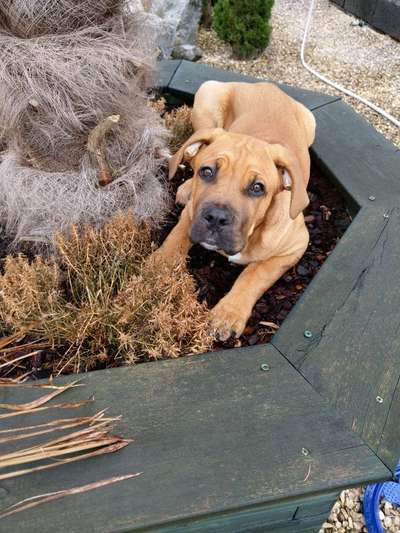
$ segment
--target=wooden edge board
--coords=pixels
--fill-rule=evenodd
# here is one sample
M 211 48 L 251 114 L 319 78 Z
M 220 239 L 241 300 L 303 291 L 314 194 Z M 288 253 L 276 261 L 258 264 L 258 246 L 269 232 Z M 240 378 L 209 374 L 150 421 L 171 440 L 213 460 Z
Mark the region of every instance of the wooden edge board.
M 204 64 L 182 60 L 169 83 L 161 88 L 163 92 L 167 92 L 182 99 L 187 103 L 192 103 L 195 94 L 202 83 L 209 80 L 223 81 L 230 82 L 234 81 L 252 83 L 263 81 L 269 81 L 240 74 L 233 71 L 223 70 L 208 66 Z M 340 97 L 325 94 L 293 87 L 286 84 L 276 84 L 280 87 L 288 94 L 300 101 L 310 109 L 315 109 L 332 102 L 340 100 Z M 165 59 L 160 65 L 161 70 L 168 67 L 166 67 Z
M 398 208 L 386 209 L 363 208 L 330 257 L 324 265 L 272 341 L 273 345 L 294 364 L 311 385 L 344 415 L 350 427 L 359 434 L 372 450 L 393 470 L 400 456 L 400 427 L 398 422 L 400 411 L 400 318 L 398 311 L 400 299 L 400 287 L 398 274 L 400 270 L 400 246 L 398 238 L 400 231 L 400 212 Z M 311 337 L 304 337 L 304 330 L 311 331 Z
M 390 478 L 390 472 L 358 436 L 346 427 L 340 415 L 319 395 L 276 349 L 269 345 L 215 353 L 175 360 L 93 372 L 83 376 L 86 394 L 95 394 L 94 405 L 83 408 L 82 416 L 111 406 L 110 415 L 124 414 L 117 430 L 122 436 L 134 439 L 133 443 L 115 454 L 29 476 L 1 483 L 6 492 L 2 507 L 36 494 L 47 493 L 133 471 L 144 472 L 139 478 L 58 502 L 5 520 L 3 525 L 11 530 L 18 524 L 18 533 L 55 530 L 60 530 L 67 521 L 70 533 L 87 529 L 89 523 L 98 532 L 148 529 L 196 520 L 203 521 L 223 516 L 223 522 L 233 516 L 241 525 L 258 509 L 265 508 L 264 523 L 275 520 L 277 514 L 271 506 L 283 504 L 285 521 L 290 521 L 299 506 L 291 502 L 303 499 L 316 502 L 322 493 L 336 494 L 344 488 Z M 3 399 L 8 402 L 15 400 L 15 392 L 5 388 Z M 81 390 L 70 389 L 65 398 L 71 400 L 82 394 Z M 270 366 L 269 372 L 263 371 L 261 366 L 266 360 Z M 73 378 L 64 377 L 59 382 L 68 382 Z M 312 506 L 304 515 L 313 514 Z

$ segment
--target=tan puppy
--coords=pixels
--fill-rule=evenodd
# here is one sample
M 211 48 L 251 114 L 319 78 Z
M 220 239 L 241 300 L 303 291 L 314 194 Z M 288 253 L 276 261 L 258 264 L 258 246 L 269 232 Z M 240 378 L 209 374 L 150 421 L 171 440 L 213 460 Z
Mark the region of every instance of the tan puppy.
M 170 261 L 186 255 L 193 243 L 199 243 L 207 249 L 217 250 L 233 262 L 247 266 L 230 291 L 212 310 L 212 322 L 217 338 L 225 340 L 231 336 L 240 336 L 256 302 L 285 272 L 297 263 L 306 250 L 309 238 L 302 212 L 309 202 L 306 188 L 309 180 L 310 162 L 308 149 L 315 137 L 315 121 L 311 112 L 270 83 L 227 83 L 208 81 L 201 86 L 195 97 L 192 120 L 195 132 L 170 161 L 170 178 L 176 173 L 178 165 L 184 160 L 189 161 L 194 171 L 194 177 L 183 184 L 177 192 L 177 201 L 186 205 L 179 221 L 157 253 L 158 258 Z

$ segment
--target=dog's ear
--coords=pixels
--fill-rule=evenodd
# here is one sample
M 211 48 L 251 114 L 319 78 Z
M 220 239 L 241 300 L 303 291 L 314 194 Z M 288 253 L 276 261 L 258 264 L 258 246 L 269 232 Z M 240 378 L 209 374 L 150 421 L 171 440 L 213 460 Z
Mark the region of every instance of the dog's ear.
M 281 168 L 283 172 L 283 180 L 285 188 L 291 190 L 290 218 L 294 219 L 309 205 L 309 198 L 306 190 L 308 185 L 309 175 L 304 175 L 298 159 L 287 149 L 283 145 L 275 144 L 269 146 L 271 156 L 276 166 Z
M 169 161 L 169 178 L 171 179 L 175 174 L 180 163 L 184 160 L 188 161 L 195 157 L 204 144 L 210 144 L 220 135 L 225 131 L 220 128 L 211 128 L 209 129 L 205 129 L 199 130 L 193 134 L 175 154 Z

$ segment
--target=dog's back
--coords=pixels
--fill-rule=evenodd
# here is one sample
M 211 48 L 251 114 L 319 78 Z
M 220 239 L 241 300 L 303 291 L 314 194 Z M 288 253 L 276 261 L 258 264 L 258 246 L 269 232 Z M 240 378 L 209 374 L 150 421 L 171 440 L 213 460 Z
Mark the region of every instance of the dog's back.
M 301 104 L 286 94 L 273 83 L 248 83 L 234 82 L 228 83 L 213 81 L 207 81 L 201 86 L 196 95 L 194 103 L 192 121 L 195 130 L 212 127 L 221 127 L 228 131 L 247 134 L 261 139 L 271 143 L 283 143 L 293 149 L 301 147 L 306 149 L 313 143 L 315 134 L 315 120 L 311 112 Z

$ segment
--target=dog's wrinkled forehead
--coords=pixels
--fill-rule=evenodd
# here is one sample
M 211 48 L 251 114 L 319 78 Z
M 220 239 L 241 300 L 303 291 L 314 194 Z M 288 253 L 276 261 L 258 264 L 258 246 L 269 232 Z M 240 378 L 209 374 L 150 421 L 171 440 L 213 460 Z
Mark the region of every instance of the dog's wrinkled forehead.
M 199 167 L 205 162 L 210 163 L 219 161 L 224 162 L 231 168 L 238 168 L 243 171 L 250 168 L 261 173 L 269 172 L 273 167 L 273 162 L 268 152 L 268 145 L 263 141 L 245 136 L 226 133 L 207 145 L 200 142 L 195 143 L 189 146 L 185 152 L 189 157 L 197 157 L 194 161 L 194 166 Z

